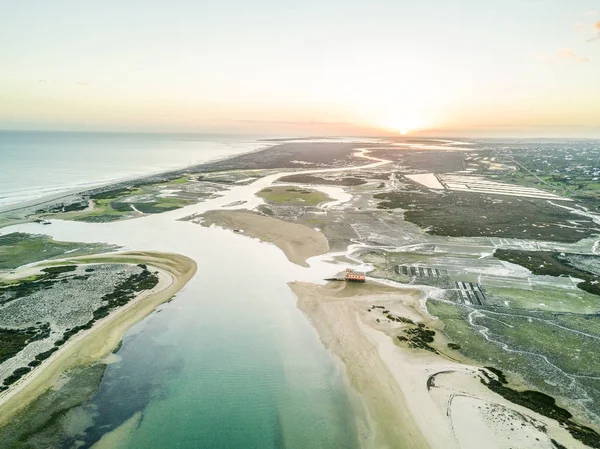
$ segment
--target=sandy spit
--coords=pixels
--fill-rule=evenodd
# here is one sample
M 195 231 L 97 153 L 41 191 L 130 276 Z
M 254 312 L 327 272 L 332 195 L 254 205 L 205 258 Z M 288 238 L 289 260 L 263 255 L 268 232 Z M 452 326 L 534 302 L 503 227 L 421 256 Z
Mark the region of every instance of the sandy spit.
M 551 438 L 570 448 L 586 448 L 556 422 L 525 408 L 509 402 L 482 385 L 480 367 L 458 362 L 437 354 L 404 346 L 396 338 L 404 324 L 386 319 L 381 309 L 370 309 L 374 305 L 382 306 L 396 316 L 402 316 L 435 329 L 441 327 L 441 323 L 420 309 L 421 292 L 417 289 L 399 289 L 369 281 L 365 284 L 330 283 L 323 285 L 295 282 L 289 284 L 298 299 L 298 306 L 307 316 L 317 331 L 324 345 L 344 363 L 351 384 L 363 398 L 375 427 L 375 447 L 380 448 L 502 449 L 517 448 L 556 449 Z M 446 345 L 441 336 L 440 348 Z
M 11 418 L 54 384 L 63 372 L 74 367 L 89 364 L 104 358 L 117 346 L 126 330 L 149 314 L 162 303 L 167 301 L 185 285 L 196 272 L 196 264 L 192 259 L 176 254 L 153 252 L 127 252 L 68 259 L 67 263 L 144 263 L 159 273 L 159 283 L 154 289 L 143 292 L 128 304 L 116 310 L 108 316 L 96 322 L 92 328 L 77 335 L 35 369 L 17 382 L 0 397 L 0 426 L 9 422 Z
M 290 261 L 301 266 L 308 267 L 306 260 L 311 257 L 324 254 L 329 251 L 329 246 L 326 238 L 323 234 L 303 225 L 287 222 L 248 211 L 242 210 L 213 210 L 201 215 L 202 220 L 201 224 L 206 227 L 213 225 L 232 230 L 237 229 L 243 231 L 244 235 L 274 244 L 281 249 Z

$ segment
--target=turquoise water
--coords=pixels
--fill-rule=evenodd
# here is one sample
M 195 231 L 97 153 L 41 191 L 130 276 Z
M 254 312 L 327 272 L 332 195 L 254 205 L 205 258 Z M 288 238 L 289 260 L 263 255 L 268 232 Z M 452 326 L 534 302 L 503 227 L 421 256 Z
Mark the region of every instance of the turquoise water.
M 257 149 L 266 145 L 257 141 L 258 136 L 183 134 L 90 133 L 0 131 L 0 207 L 80 187 L 94 186 L 108 182 L 187 166 Z
M 353 414 L 341 374 L 308 324 L 295 308 L 294 300 L 285 286 L 277 290 L 256 278 L 242 277 L 243 292 L 235 288 L 212 296 L 202 291 L 222 288 L 226 279 L 205 279 L 200 276 L 177 299 L 130 333 L 118 354 L 122 357 L 120 362 L 108 366 L 98 394 L 91 402 L 74 413 L 92 413 L 96 415 L 94 425 L 85 431 L 85 439 L 91 443 L 138 412 L 142 412 L 141 424 L 133 433 L 121 435 L 122 448 L 185 448 L 208 447 L 231 448 L 257 448 L 358 447 Z
M 1 231 L 46 232 L 58 240 L 86 242 L 95 241 L 110 242 L 131 250 L 171 251 L 193 258 L 198 263 L 198 272 L 175 298 L 128 331 L 117 355 L 119 360 L 108 365 L 96 393 L 84 403 L 55 419 L 52 430 L 45 429 L 45 435 L 52 434 L 53 447 L 91 447 L 104 436 L 117 436 L 118 445 L 111 443 L 110 448 L 358 448 L 368 426 L 361 403 L 347 386 L 344 372 L 322 344 L 316 332 L 296 306 L 296 300 L 286 283 L 293 280 L 316 281 L 332 276 L 340 268 L 322 261 L 313 261 L 310 268 L 303 268 L 290 263 L 278 248 L 237 234 L 214 228 L 206 228 L 178 218 L 229 203 L 248 193 L 246 187 L 240 185 L 224 196 L 182 209 L 132 220 L 100 224 L 54 220 L 51 227 L 31 223 L 5 228 Z M 125 431 L 122 425 L 135 416 L 141 416 L 139 424 Z

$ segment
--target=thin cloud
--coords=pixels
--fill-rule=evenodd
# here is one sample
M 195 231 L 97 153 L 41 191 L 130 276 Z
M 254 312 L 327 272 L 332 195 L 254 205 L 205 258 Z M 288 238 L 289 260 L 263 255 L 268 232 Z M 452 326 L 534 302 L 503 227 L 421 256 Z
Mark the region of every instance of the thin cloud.
M 74 84 L 78 86 L 87 87 L 85 86 L 90 86 L 90 83 L 83 81 L 76 81 L 74 82 L 70 81 L 66 81 L 51 79 L 38 79 L 37 82 L 41 84 L 64 84 L 68 85 L 73 83 Z
M 571 60 L 580 63 L 587 63 L 591 61 L 588 58 L 575 54 L 572 50 L 567 48 L 563 48 L 563 49 L 558 50 L 557 55 L 560 59 L 567 60 Z
M 600 39 L 600 20 L 591 19 L 595 21 L 591 22 L 578 22 L 572 26 L 577 31 L 587 34 L 587 42 L 591 42 Z M 597 15 L 597 11 L 589 11 L 585 14 L 590 17 Z
M 600 20 L 598 21 L 597 21 L 592 25 L 593 33 L 594 31 L 594 36 L 587 40 L 590 42 L 600 39 Z

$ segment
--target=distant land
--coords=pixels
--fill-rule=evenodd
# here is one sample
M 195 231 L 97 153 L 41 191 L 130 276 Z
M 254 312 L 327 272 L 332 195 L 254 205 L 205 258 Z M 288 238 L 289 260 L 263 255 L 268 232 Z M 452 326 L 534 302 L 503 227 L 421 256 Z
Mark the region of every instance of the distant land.
M 19 448 L 76 447 L 162 447 L 173 439 L 259 447 L 330 447 L 473 448 L 485 441 L 492 447 L 600 448 L 600 142 L 592 140 L 313 137 L 230 142 L 237 150 L 194 164 L 103 183 L 3 206 L 0 211 L 0 446 Z M 366 274 L 366 283 L 340 282 L 347 267 Z

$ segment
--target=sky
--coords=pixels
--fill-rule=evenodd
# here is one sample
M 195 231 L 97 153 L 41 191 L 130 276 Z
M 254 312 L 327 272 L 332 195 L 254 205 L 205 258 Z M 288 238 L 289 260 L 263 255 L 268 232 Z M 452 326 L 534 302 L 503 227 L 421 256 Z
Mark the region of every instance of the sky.
M 532 137 L 600 137 L 600 0 L 369 0 L 252 0 L 185 1 L 129 0 L 112 1 L 48 0 L 0 1 L 0 129 L 26 129 L 96 131 L 214 132 L 286 135 L 377 135 L 406 132 L 410 135 Z

